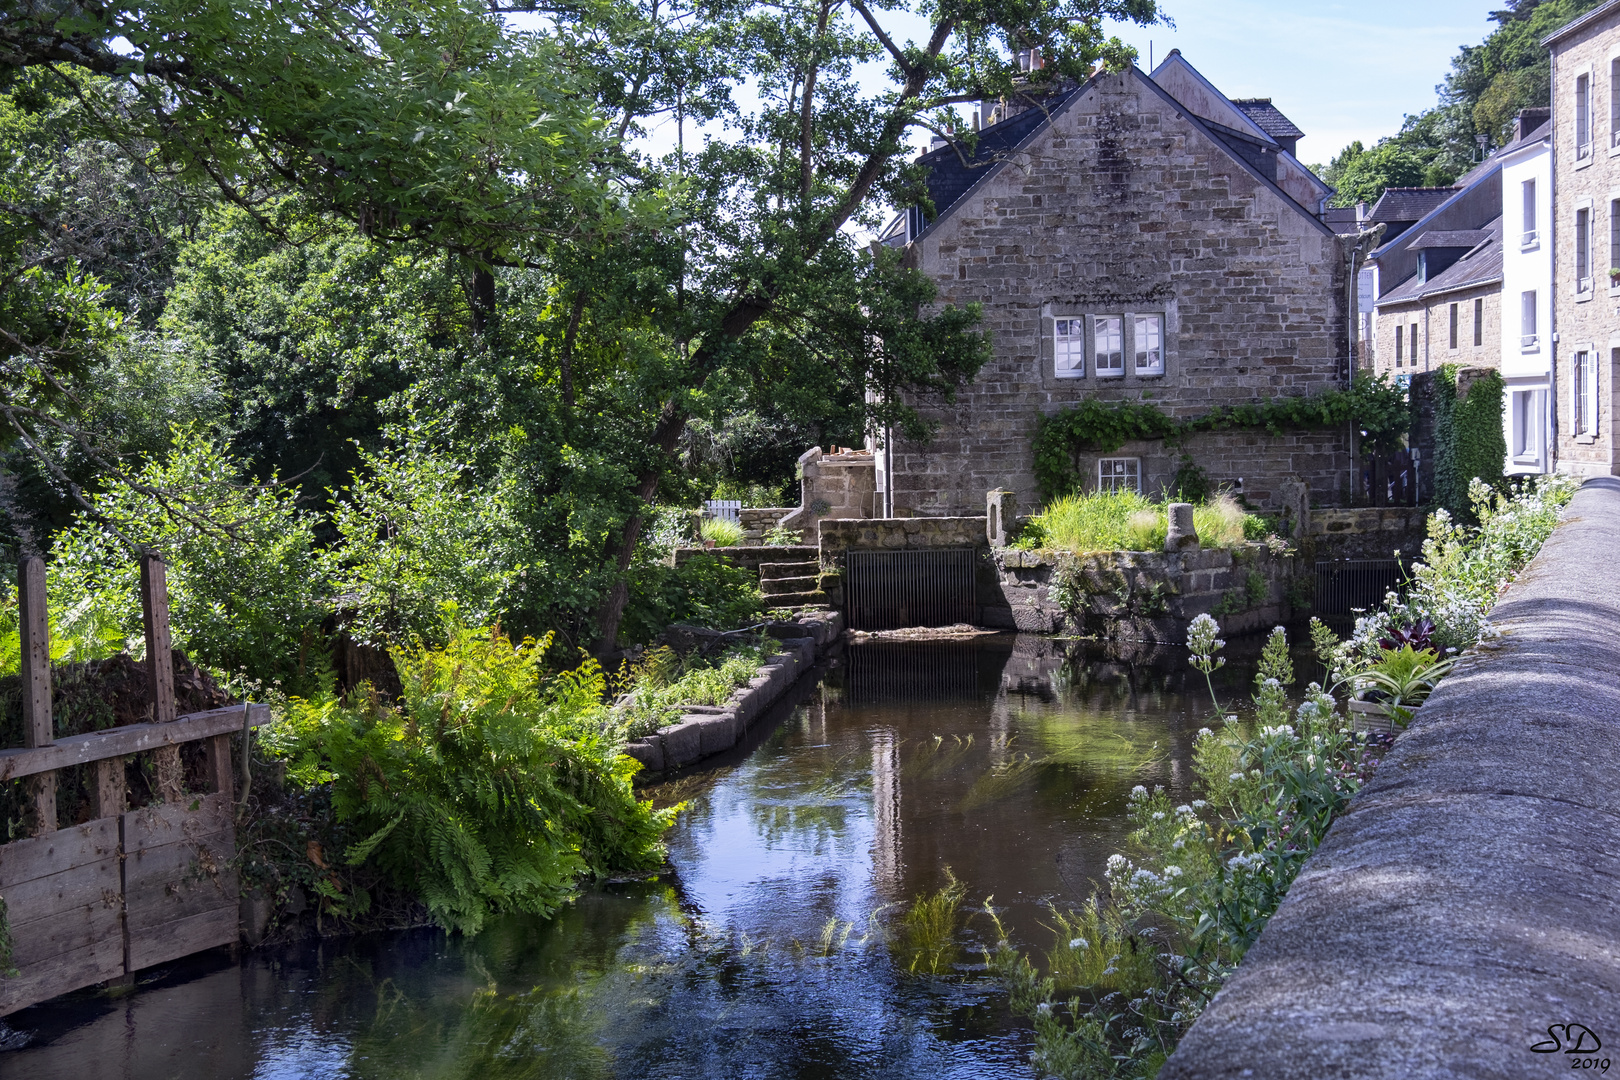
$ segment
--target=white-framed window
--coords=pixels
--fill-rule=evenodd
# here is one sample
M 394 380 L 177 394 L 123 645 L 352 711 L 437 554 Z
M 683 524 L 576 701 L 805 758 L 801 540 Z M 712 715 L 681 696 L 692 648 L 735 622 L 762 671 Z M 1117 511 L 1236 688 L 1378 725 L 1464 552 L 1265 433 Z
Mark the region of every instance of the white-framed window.
M 1085 373 L 1084 322 L 1083 318 L 1061 318 L 1055 320 L 1054 341 L 1054 373 L 1057 378 L 1082 378 Z
M 1539 342 L 1537 327 L 1537 293 L 1534 289 L 1521 293 L 1521 350 L 1532 351 L 1538 348 Z
M 1395 350 L 1395 362 L 1397 367 L 1401 367 L 1404 355 L 1404 344 L 1405 336 L 1401 326 L 1397 324 L 1393 335 Z
M 1458 347 L 1459 335 L 1459 305 L 1453 302 L 1449 307 L 1448 315 L 1449 327 L 1448 348 L 1454 352 Z
M 1588 292 L 1591 288 L 1591 249 L 1590 208 L 1584 207 L 1576 210 L 1573 240 L 1575 269 L 1576 292 Z
M 1522 207 L 1523 225 L 1521 241 L 1521 248 L 1530 248 L 1539 241 L 1537 203 L 1537 183 L 1534 177 L 1524 181 L 1522 185 Z
M 1473 303 L 1473 346 L 1478 347 L 1483 346 L 1483 327 L 1484 323 L 1483 298 L 1476 298 Z
M 1593 437 L 1597 435 L 1599 419 L 1598 414 L 1598 370 L 1595 351 L 1582 350 L 1575 353 L 1573 365 L 1574 373 L 1574 429 L 1577 436 Z
M 1592 133 L 1590 91 L 1590 75 L 1582 74 L 1576 77 L 1574 111 L 1576 155 L 1577 160 L 1588 158 L 1592 155 L 1591 137 Z
M 1095 370 L 1098 377 L 1124 375 L 1123 330 L 1123 317 L 1116 315 L 1098 315 L 1092 317 L 1092 341 Z
M 1514 458 L 1522 463 L 1535 463 L 1541 458 L 1544 440 L 1545 391 L 1539 390 L 1514 391 L 1512 398 L 1512 413 L 1513 441 L 1511 451 Z
M 1165 370 L 1164 347 L 1164 317 L 1159 314 L 1136 314 L 1134 318 L 1133 332 L 1134 354 L 1134 374 L 1139 375 L 1163 375 Z
M 1610 58 L 1610 89 L 1611 147 L 1620 147 L 1620 56 Z
M 1140 468 L 1140 459 L 1132 457 L 1099 458 L 1098 465 L 1098 490 L 1104 492 L 1128 491 L 1140 493 L 1141 489 Z
M 1610 218 L 1609 238 L 1610 242 L 1610 258 L 1609 283 L 1611 288 L 1620 288 L 1620 199 L 1612 199 L 1609 204 Z
M 1419 329 L 1418 324 L 1414 322 L 1410 326 L 1409 342 L 1410 348 L 1410 366 L 1416 367 L 1418 358 L 1418 341 Z

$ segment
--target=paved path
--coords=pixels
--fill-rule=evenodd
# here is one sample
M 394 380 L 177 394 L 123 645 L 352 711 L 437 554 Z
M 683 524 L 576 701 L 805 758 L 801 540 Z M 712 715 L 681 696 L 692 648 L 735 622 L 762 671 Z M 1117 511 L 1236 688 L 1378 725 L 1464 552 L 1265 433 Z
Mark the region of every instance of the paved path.
M 1228 1078 L 1512 1078 L 1602 1074 L 1609 1058 L 1620 1077 L 1620 478 L 1591 480 L 1577 493 L 1562 524 L 1491 615 L 1505 635 L 1466 658 L 1442 684 L 1304 869 L 1239 970 L 1190 1030 L 1160 1080 Z M 1585 1054 L 1530 1052 L 1554 1024 L 1585 1024 L 1603 1044 L 1593 1065 L 1575 1072 Z M 1558 1029 L 1561 1049 L 1571 1049 L 1570 1030 Z

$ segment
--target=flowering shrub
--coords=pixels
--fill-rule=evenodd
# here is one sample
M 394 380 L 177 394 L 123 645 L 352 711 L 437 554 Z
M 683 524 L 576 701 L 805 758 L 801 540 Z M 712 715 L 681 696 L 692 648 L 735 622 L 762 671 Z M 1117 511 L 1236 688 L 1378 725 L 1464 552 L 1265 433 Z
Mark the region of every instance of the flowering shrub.
M 1013 988 L 1014 1002 L 1035 1019 L 1038 1066 L 1063 1077 L 1148 1075 L 1157 1068 L 1252 944 L 1304 863 L 1374 767 L 1365 737 L 1352 731 L 1327 692 L 1311 682 L 1298 705 L 1290 707 L 1287 688 L 1295 681 L 1285 633 L 1277 627 L 1263 649 L 1248 719 L 1227 713 L 1215 727 L 1199 731 L 1193 762 L 1206 797 L 1175 806 L 1163 788 L 1136 787 L 1129 797 L 1129 854 L 1112 855 L 1106 867 L 1108 902 L 1093 898 L 1087 925 L 1114 929 L 1077 936 L 1048 956 L 1052 975 L 1042 980 L 1032 965 L 1004 943 L 989 960 Z M 1189 629 L 1192 665 L 1207 675 L 1222 665 L 1219 625 L 1203 615 Z M 1148 941 L 1162 942 L 1149 977 L 1142 976 L 1141 952 Z M 1129 967 L 1136 977 L 1122 983 L 1118 975 Z

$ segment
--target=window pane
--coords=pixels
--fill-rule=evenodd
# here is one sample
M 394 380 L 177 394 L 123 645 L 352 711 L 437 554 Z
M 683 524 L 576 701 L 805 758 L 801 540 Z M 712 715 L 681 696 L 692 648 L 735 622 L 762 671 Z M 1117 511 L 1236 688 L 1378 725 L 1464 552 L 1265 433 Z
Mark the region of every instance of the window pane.
M 1585 288 L 1586 279 L 1590 279 L 1590 256 L 1589 211 L 1585 209 L 1576 211 L 1574 240 L 1575 256 L 1575 274 L 1577 281 L 1577 289 Z
M 1523 242 L 1527 244 L 1535 241 L 1537 226 L 1536 193 L 1536 181 L 1532 179 L 1523 182 Z
M 1136 458 L 1102 458 L 1098 464 L 1098 490 L 1107 492 L 1122 491 L 1140 492 L 1140 461 Z
M 1537 294 L 1534 290 L 1522 292 L 1521 303 L 1521 345 L 1525 348 L 1533 347 L 1537 342 Z
M 1137 374 L 1162 374 L 1164 370 L 1162 316 L 1156 315 L 1137 315 L 1134 319 L 1135 370 Z
M 1473 345 L 1477 347 L 1483 345 L 1483 299 L 1477 297 L 1474 302 L 1473 313 Z
M 1589 84 L 1587 76 L 1583 75 L 1576 79 L 1575 98 L 1575 138 L 1578 156 L 1586 156 L 1587 147 L 1590 142 Z
M 1093 318 L 1093 345 L 1097 375 L 1123 375 L 1123 318 L 1119 316 L 1098 316 Z
M 1055 323 L 1054 354 L 1054 374 L 1060 378 L 1080 378 L 1085 374 L 1083 324 L 1082 319 L 1057 319 Z
M 1449 349 L 1455 350 L 1458 346 L 1458 305 L 1454 303 L 1449 305 Z

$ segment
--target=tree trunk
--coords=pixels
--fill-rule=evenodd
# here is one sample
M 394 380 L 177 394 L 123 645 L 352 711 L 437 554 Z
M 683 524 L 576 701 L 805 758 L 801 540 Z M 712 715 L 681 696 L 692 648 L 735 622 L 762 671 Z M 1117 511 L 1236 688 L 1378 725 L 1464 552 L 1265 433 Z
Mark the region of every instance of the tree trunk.
M 639 476 L 637 495 L 642 505 L 626 522 L 615 565 L 617 578 L 598 612 L 599 640 L 595 651 L 598 657 L 605 656 L 615 648 L 619 628 L 628 597 L 628 584 L 626 573 L 631 563 L 645 523 L 646 513 L 656 493 L 662 470 L 653 467 Z M 665 461 L 672 457 L 685 427 L 686 415 L 672 402 L 667 402 L 663 409 L 653 439 Z
M 474 331 L 481 336 L 487 337 L 494 333 L 497 320 L 496 294 L 495 279 L 492 267 L 486 263 L 474 265 L 471 295 L 471 308 Z

